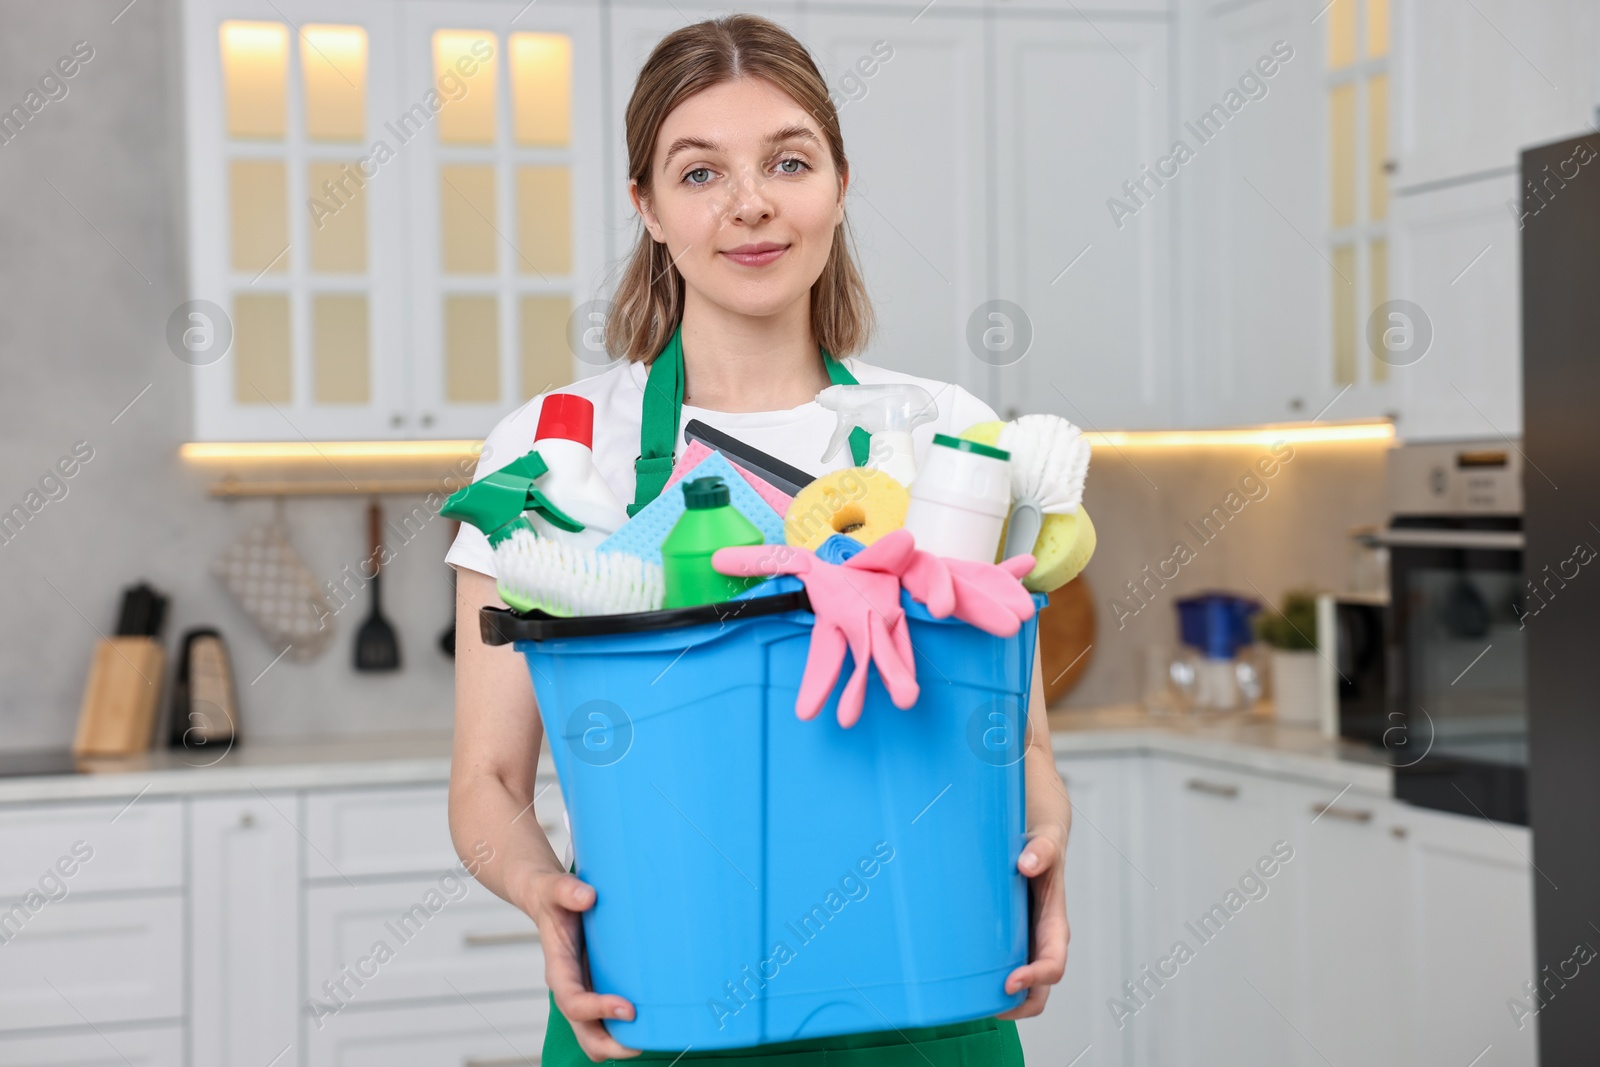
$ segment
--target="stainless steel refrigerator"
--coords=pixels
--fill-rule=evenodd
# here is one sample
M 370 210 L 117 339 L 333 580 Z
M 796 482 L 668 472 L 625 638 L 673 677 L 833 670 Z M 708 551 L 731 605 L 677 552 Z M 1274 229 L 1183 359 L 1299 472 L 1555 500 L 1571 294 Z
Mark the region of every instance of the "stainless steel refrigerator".
M 1525 150 L 1521 210 L 1523 364 L 1524 370 L 1525 532 L 1524 578 L 1540 609 L 1526 620 L 1529 715 L 1529 800 L 1536 878 L 1537 981 L 1545 1005 L 1537 1016 L 1542 1063 L 1552 1065 L 1595 1063 L 1600 1050 L 1600 973 L 1560 973 L 1579 947 L 1600 951 L 1600 560 L 1594 553 L 1600 546 L 1600 133 Z

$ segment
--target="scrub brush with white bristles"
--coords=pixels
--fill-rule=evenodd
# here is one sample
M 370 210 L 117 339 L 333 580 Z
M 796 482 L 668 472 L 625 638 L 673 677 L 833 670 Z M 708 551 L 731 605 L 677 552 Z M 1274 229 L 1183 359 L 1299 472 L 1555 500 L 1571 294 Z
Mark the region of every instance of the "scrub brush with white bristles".
M 1007 422 L 999 434 L 998 446 L 1010 453 L 1013 505 L 1003 559 L 1030 551 L 1040 533 L 1045 514 L 1072 514 L 1079 510 L 1091 452 L 1079 429 L 1063 417 L 1049 414 L 1028 414 Z
M 530 530 L 518 529 L 494 548 L 499 596 L 510 606 L 521 613 L 539 610 L 551 615 L 565 617 L 632 613 L 658 610 L 663 602 L 664 584 L 662 567 L 629 553 L 612 551 L 601 553 L 552 538 L 540 537 Z

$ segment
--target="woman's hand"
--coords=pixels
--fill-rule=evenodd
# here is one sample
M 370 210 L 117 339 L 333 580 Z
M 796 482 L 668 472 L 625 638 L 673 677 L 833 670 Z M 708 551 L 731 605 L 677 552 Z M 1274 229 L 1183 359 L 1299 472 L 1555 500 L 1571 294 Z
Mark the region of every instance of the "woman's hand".
M 580 1048 L 596 1063 L 609 1058 L 623 1059 L 639 1055 L 639 1050 L 627 1048 L 611 1037 L 601 1019 L 633 1020 L 635 1012 L 633 1004 L 621 996 L 597 994 L 590 989 L 583 943 L 581 913 L 593 905 L 597 896 L 593 888 L 572 874 L 542 872 L 529 875 L 526 889 L 517 893 L 514 903 L 531 917 L 538 927 L 545 961 L 546 982 L 562 1015 L 569 1021 Z
M 996 1017 L 1003 1019 L 1018 1019 L 1038 1015 L 1043 1011 L 1052 985 L 1063 977 L 1070 934 L 1065 905 L 1064 882 L 1064 849 L 1051 832 L 1039 832 L 1032 835 L 1018 859 L 1018 869 L 1029 881 L 1030 911 L 1030 938 L 1029 963 L 1017 968 L 1006 979 L 1005 990 L 1008 995 L 1026 987 L 1029 991 L 1022 1004 Z

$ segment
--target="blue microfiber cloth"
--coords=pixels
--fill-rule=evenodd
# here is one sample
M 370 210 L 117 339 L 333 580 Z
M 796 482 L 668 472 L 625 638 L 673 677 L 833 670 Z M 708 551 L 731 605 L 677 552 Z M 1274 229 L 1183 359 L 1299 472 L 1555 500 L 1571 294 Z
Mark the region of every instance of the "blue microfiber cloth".
M 676 481 L 596 547 L 597 552 L 623 551 L 636 555 L 649 562 L 661 563 L 661 544 L 686 508 L 681 487 L 691 479 L 708 476 L 721 476 L 730 493 L 730 503 L 760 530 L 767 544 L 785 544 L 784 519 L 754 491 L 728 460 L 714 451 L 680 479 Z

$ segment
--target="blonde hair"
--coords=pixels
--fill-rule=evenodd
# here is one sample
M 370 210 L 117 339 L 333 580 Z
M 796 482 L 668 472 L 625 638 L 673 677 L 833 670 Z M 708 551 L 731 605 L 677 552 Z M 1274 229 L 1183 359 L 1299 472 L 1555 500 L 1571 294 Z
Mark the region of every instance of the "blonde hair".
M 837 112 L 813 59 L 792 33 L 764 17 L 739 13 L 682 27 L 659 41 L 640 72 L 625 115 L 629 178 L 637 182 L 641 198 L 651 195 L 651 165 L 661 125 L 679 103 L 701 90 L 743 77 L 761 78 L 787 93 L 818 122 L 839 176 L 849 174 Z M 662 349 L 683 317 L 684 281 L 666 248 L 642 228 L 613 298 L 605 327 L 605 346 L 613 356 L 649 363 Z M 873 313 L 862 277 L 851 254 L 847 221 L 835 228 L 828 258 L 811 291 L 811 324 L 818 344 L 837 360 L 863 350 L 873 330 Z

